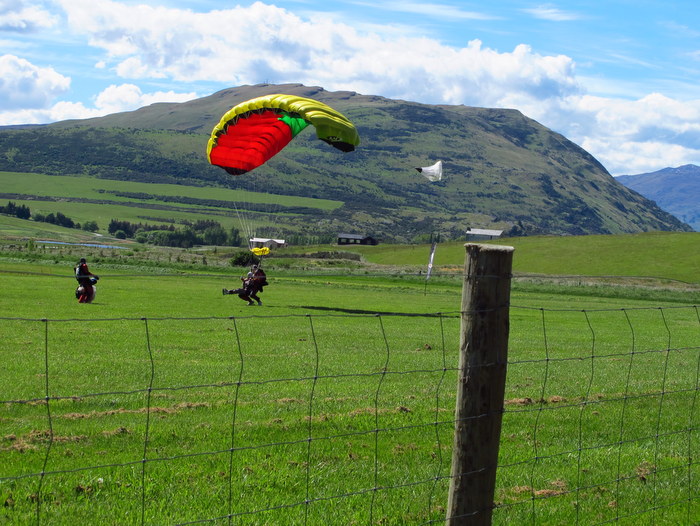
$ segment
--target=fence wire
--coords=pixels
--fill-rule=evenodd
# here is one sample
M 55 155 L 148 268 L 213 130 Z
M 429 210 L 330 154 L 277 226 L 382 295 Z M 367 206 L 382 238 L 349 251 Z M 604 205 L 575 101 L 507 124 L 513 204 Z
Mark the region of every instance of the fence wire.
M 296 316 L 100 319 L 92 320 L 0 319 L 0 495 L 3 505 L 0 518 L 14 524 L 112 523 L 117 524 L 431 524 L 444 522 L 451 463 L 461 313 L 429 313 L 422 315 L 305 314 Z M 698 401 L 700 374 L 700 317 L 697 306 L 592 310 L 554 310 L 512 306 L 508 369 L 493 524 L 694 524 L 700 516 Z
M 700 520 L 699 487 L 697 399 L 700 374 L 700 319 L 697 306 L 639 309 L 608 309 L 593 311 L 531 309 L 526 323 L 540 323 L 541 331 L 531 339 L 519 337 L 517 328 L 509 349 L 509 372 L 497 488 L 499 523 L 544 524 L 558 523 L 577 524 L 643 523 L 648 524 L 698 524 Z M 509 444 L 516 437 L 529 445 L 530 454 Z M 526 485 L 520 475 L 529 469 Z M 523 313 L 512 309 L 516 319 Z

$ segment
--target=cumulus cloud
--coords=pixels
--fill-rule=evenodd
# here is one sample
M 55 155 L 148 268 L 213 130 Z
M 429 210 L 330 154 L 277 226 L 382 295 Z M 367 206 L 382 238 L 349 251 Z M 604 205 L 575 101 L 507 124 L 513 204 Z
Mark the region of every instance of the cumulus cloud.
M 133 84 L 111 85 L 95 97 L 93 106 L 86 106 L 82 103 L 62 101 L 55 102 L 55 98 L 66 91 L 71 83 L 69 79 L 48 68 L 38 68 L 25 60 L 10 55 L 0 56 L 0 109 L 0 125 L 45 123 L 71 119 L 85 119 L 125 111 L 134 110 L 158 102 L 183 102 L 197 98 L 196 92 L 157 91 L 144 94 L 139 87 Z
M 261 82 L 262 76 L 271 82 L 303 81 L 322 85 L 329 89 L 347 89 L 436 103 L 455 103 L 499 105 L 516 91 L 524 97 L 557 97 L 578 91 L 571 58 L 563 56 L 540 56 L 527 46 L 518 46 L 511 52 L 500 53 L 484 47 L 480 41 L 473 41 L 463 48 L 454 48 L 423 38 L 388 38 L 376 33 L 362 33 L 343 23 L 300 18 L 286 10 L 258 2 L 249 6 L 202 13 L 143 5 L 129 6 L 107 0 L 63 0 L 69 22 L 75 29 L 87 32 L 93 45 L 104 49 L 110 58 L 105 62 L 126 79 L 169 78 L 178 81 L 205 80 L 235 85 Z
M 658 141 L 637 142 L 633 141 L 621 141 L 607 137 L 593 137 L 585 137 L 579 144 L 589 152 L 604 152 L 606 167 L 614 166 L 617 170 L 612 170 L 614 175 L 631 175 L 656 171 L 669 167 L 675 167 L 687 164 L 698 163 L 698 150 L 687 148 L 682 145 Z
M 58 73 L 52 68 L 46 68 L 38 67 L 26 60 L 10 54 L 0 55 L 0 107 L 10 111 L 22 108 L 45 108 L 51 100 L 67 91 L 70 85 L 70 79 Z
M 40 2 L 29 2 L 25 0 L 0 0 L 0 30 L 5 31 L 30 32 L 38 29 L 50 27 L 56 24 L 58 19 L 47 10 L 40 6 Z
M 579 122 L 584 124 L 571 132 L 570 137 L 590 152 L 596 152 L 609 170 L 616 175 L 629 174 L 692 163 L 700 164 L 700 100 L 680 101 L 656 93 L 634 100 L 619 100 L 589 96 L 581 97 L 572 102 Z
M 598 158 L 612 174 L 617 175 L 655 171 L 666 167 L 687 164 L 700 164 L 700 100 L 680 101 L 657 93 L 653 93 L 640 98 L 631 100 L 583 95 L 573 95 L 543 104 L 525 105 L 521 108 L 527 115 L 562 133 Z
M 133 84 L 123 84 L 121 85 L 112 85 L 105 89 L 96 97 L 95 104 L 95 110 L 102 115 L 137 109 L 158 102 L 166 101 L 171 102 L 183 102 L 194 99 L 198 96 L 193 92 L 187 93 L 177 93 L 173 91 L 165 92 L 161 91 L 149 93 L 143 93 L 139 87 Z

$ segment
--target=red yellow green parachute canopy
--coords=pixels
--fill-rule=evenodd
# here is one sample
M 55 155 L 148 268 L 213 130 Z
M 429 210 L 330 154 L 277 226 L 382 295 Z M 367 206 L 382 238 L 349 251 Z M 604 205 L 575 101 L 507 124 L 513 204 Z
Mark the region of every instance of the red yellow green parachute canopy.
M 344 152 L 353 151 L 360 142 L 359 136 L 353 124 L 343 114 L 316 100 L 292 95 L 272 94 L 251 99 L 235 106 L 223 115 L 220 121 L 213 129 L 207 147 L 207 155 L 210 163 L 223 168 L 232 175 L 241 175 L 258 167 L 278 153 L 300 132 L 310 124 L 315 126 L 317 137 Z

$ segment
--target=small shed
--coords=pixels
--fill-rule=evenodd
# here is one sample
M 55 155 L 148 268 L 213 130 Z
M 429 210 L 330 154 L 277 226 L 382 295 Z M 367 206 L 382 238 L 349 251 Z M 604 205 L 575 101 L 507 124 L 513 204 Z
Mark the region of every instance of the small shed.
M 287 247 L 285 240 L 283 239 L 260 238 L 254 237 L 249 240 L 249 246 L 252 248 L 257 248 L 266 247 L 271 249 L 274 248 Z
M 503 230 L 482 229 L 476 228 L 467 228 L 466 233 L 468 240 L 488 240 L 501 237 Z
M 355 244 L 362 245 L 378 245 L 378 240 L 372 236 L 352 234 L 340 233 L 337 237 L 337 245 L 351 245 Z

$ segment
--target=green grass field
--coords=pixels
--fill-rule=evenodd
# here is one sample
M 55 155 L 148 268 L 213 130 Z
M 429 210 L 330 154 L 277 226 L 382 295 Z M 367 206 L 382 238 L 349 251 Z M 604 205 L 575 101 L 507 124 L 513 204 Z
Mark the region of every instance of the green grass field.
M 671 232 L 653 232 L 640 234 L 549 237 L 539 236 L 503 239 L 489 242 L 515 247 L 514 271 L 521 274 L 571 276 L 654 277 L 700 284 L 700 232 L 687 233 Z M 409 245 L 405 246 L 377 245 L 351 248 L 363 255 L 368 261 L 388 265 L 400 262 L 411 265 L 426 265 L 429 247 L 425 245 Z M 464 258 L 464 250 L 462 241 L 438 244 L 434 262 L 436 266 L 461 268 Z
M 514 274 L 522 276 L 554 276 L 594 277 L 633 278 L 625 284 L 643 283 L 644 277 L 697 285 L 700 281 L 700 232 L 651 232 L 640 234 L 510 238 L 489 242 L 515 247 Z M 414 271 L 425 271 L 430 249 L 429 245 L 398 245 L 380 244 L 376 246 L 293 246 L 277 251 L 271 263 L 282 260 L 285 256 L 324 251 L 345 251 L 359 254 L 365 262 L 386 267 L 396 266 Z M 117 240 L 108 236 L 19 219 L 0 214 L 0 233 L 4 238 L 22 241 L 46 239 L 79 243 L 103 243 L 142 248 L 138 243 Z M 436 271 L 461 271 L 464 260 L 464 241 L 438 244 L 434 262 Z M 107 221 L 119 214 L 110 206 L 99 212 L 101 218 Z M 130 207 L 128 219 L 138 222 L 138 209 Z M 236 219 L 229 213 L 229 226 L 239 226 Z M 213 262 L 217 256 L 202 250 L 197 253 L 206 254 Z M 99 252 L 84 250 L 90 257 Z M 96 217 L 88 214 L 80 220 Z M 95 214 L 101 205 L 89 205 L 95 207 Z M 197 218 L 183 214 L 191 220 Z M 163 253 L 162 248 L 155 253 Z
M 236 296 L 223 296 L 220 289 L 235 287 L 243 270 L 210 264 L 202 266 L 200 254 L 135 250 L 90 252 L 91 269 L 101 276 L 94 304 L 78 305 L 70 269 L 81 248 L 29 249 L 16 245 L 0 251 L 0 330 L 2 361 L 0 380 L 0 520 L 12 524 L 177 524 L 197 522 L 249 524 L 421 524 L 442 522 L 447 501 L 459 343 L 461 278 L 439 273 L 426 288 L 423 276 L 398 271 L 400 264 L 423 265 L 427 248 L 395 247 L 387 272 L 375 265 L 391 252 L 387 247 L 363 247 L 369 270 L 322 269 L 303 260 L 294 267 L 270 258 L 263 307 L 248 307 Z M 700 514 L 698 491 L 700 324 L 698 287 L 664 287 L 543 283 L 516 278 L 512 291 L 509 365 L 493 524 L 692 524 Z M 526 273 L 535 249 L 560 262 L 554 274 L 615 274 L 588 256 L 597 239 L 576 239 L 590 249 L 532 247 L 547 240 L 516 240 L 515 267 Z M 649 267 L 642 256 L 651 242 L 680 248 L 682 241 L 652 236 L 637 245 L 635 236 L 619 236 L 608 251 L 632 239 L 638 259 L 625 276 Z M 440 247 L 444 268 L 462 268 L 464 247 Z M 667 267 L 663 276 L 692 283 L 692 263 Z
M 55 177 L 41 174 L 0 172 L 0 184 L 3 194 L 22 196 L 9 198 L 0 202 L 3 206 L 9 201 L 29 207 L 32 212 L 44 214 L 60 212 L 77 222 L 96 221 L 102 234 L 106 234 L 109 223 L 112 219 L 148 224 L 171 221 L 215 220 L 227 228 L 241 228 L 236 209 L 243 213 L 247 202 L 258 204 L 261 211 L 273 218 L 267 221 L 256 216 L 254 220 L 262 225 L 278 219 L 284 207 L 304 207 L 327 211 L 340 207 L 344 203 L 331 200 L 297 196 L 282 196 L 269 194 L 262 191 L 250 191 L 213 187 L 199 187 L 170 184 L 155 184 L 99 179 L 93 177 L 67 176 Z M 176 203 L 163 198 L 184 196 L 194 200 L 228 202 L 229 207 Z M 246 212 L 248 221 L 253 221 L 253 215 Z M 5 220 L 0 214 L 0 228 Z M 139 195 L 152 197 L 148 199 L 135 197 Z M 124 198 L 124 192 L 132 195 Z

